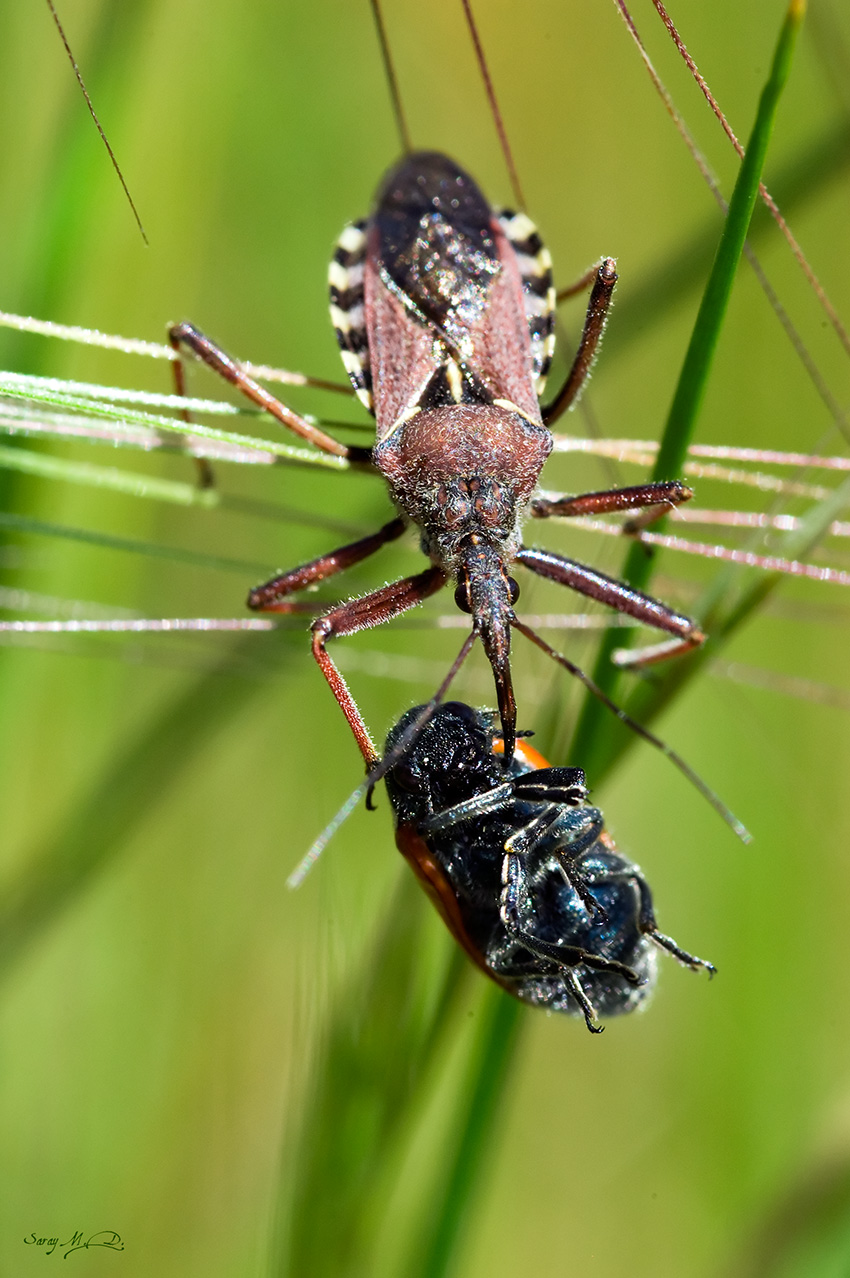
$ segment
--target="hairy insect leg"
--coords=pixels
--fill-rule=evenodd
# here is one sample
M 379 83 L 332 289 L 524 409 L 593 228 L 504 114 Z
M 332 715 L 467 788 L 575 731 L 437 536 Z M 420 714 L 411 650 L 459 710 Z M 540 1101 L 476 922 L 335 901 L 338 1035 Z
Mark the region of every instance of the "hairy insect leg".
M 670 954 L 682 964 L 695 971 L 702 969 L 706 970 L 711 978 L 716 974 L 716 967 L 710 962 L 691 954 L 678 946 L 672 938 L 660 932 L 654 925 L 650 927 L 642 929 L 656 946 Z
M 566 974 L 566 981 L 583 1014 L 587 1029 L 592 1033 L 600 1033 L 604 1031 L 604 1026 L 596 1024 L 598 1017 L 596 1010 L 584 990 L 575 971 L 571 971 Z
M 300 611 L 287 601 L 287 597 L 349 568 L 365 559 L 402 534 L 406 525 L 402 518 L 396 517 L 375 533 L 321 556 L 305 564 L 288 571 L 255 588 L 249 593 L 247 604 L 252 610 L 267 612 L 284 612 Z
M 543 420 L 547 426 L 552 424 L 574 403 L 586 380 L 593 362 L 606 322 L 612 293 L 617 280 L 615 258 L 604 258 L 595 273 L 595 279 L 589 301 L 581 340 L 571 368 L 561 389 L 554 399 L 541 409 Z
M 541 970 L 540 959 L 530 957 L 525 961 L 516 958 L 514 954 L 492 946 L 488 951 L 486 957 L 487 967 L 498 977 L 517 979 L 538 978 L 542 975 L 560 976 L 565 982 L 576 1001 L 583 1016 L 588 1030 L 595 1034 L 603 1032 L 604 1026 L 598 1024 L 598 1014 L 583 988 L 575 971 L 552 964 L 546 971 Z
M 344 679 L 326 650 L 328 639 L 349 635 L 391 620 L 427 598 L 443 586 L 447 579 L 441 569 L 432 567 L 419 574 L 388 585 L 368 595 L 339 605 L 312 624 L 312 646 L 313 654 L 352 731 L 369 770 L 377 766 L 381 759 L 355 702 Z
M 600 491 L 571 496 L 537 497 L 531 501 L 530 510 L 532 516 L 538 518 L 558 517 L 565 518 L 600 515 L 641 508 L 645 508 L 650 518 L 642 521 L 640 526 L 644 527 L 665 513 L 671 508 L 688 501 L 694 496 L 693 490 L 681 481 L 675 480 Z M 634 519 L 624 529 L 631 532 L 639 530 L 634 526 L 639 522 Z
M 516 560 L 538 575 L 563 585 L 635 619 L 675 636 L 674 640 L 653 648 L 620 653 L 618 664 L 641 665 L 683 653 L 702 644 L 706 636 L 694 620 L 676 612 L 668 606 L 619 580 L 612 578 L 578 562 L 550 552 L 521 548 Z
M 169 328 L 169 341 L 176 352 L 185 347 L 254 403 L 296 434 L 322 451 L 355 462 L 369 462 L 372 450 L 342 444 L 289 408 L 252 378 L 221 348 L 190 323 L 180 323 Z

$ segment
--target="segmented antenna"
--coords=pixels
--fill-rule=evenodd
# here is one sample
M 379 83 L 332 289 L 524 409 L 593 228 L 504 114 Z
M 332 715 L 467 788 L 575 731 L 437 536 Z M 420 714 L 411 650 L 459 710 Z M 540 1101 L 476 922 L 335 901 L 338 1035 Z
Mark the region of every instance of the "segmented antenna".
M 508 171 L 515 202 L 520 209 L 525 209 L 525 201 L 505 129 L 502 115 L 498 104 L 475 20 L 472 13 L 470 0 L 461 0 L 474 47 L 479 68 L 488 98 L 493 118 Z
M 409 155 L 413 149 L 411 138 L 403 108 L 397 79 L 387 39 L 379 0 L 370 0 L 373 15 L 381 49 L 381 54 L 386 77 L 392 100 L 394 115 L 404 153 Z
M 98 117 L 71 49 L 63 27 L 55 7 L 53 0 L 46 0 L 49 9 L 93 121 L 110 158 L 131 209 L 140 233 L 145 244 L 149 242 L 137 209 L 114 153 Z

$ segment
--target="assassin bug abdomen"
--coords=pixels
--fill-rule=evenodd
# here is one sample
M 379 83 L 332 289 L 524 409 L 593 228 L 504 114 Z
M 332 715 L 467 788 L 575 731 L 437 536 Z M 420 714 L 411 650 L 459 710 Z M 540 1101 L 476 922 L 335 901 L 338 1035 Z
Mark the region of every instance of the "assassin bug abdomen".
M 506 773 L 498 756 L 496 717 L 458 702 L 439 706 L 405 753 L 387 769 L 386 781 L 395 816 L 397 842 L 455 937 L 485 973 L 522 1001 L 585 1017 L 589 1029 L 596 1030 L 596 1019 L 630 1012 L 646 1000 L 656 980 L 656 949 L 663 949 L 692 969 L 714 971 L 712 965 L 684 951 L 657 929 L 649 886 L 638 867 L 619 852 L 604 828 L 602 812 L 586 803 L 585 777 L 580 769 L 552 768 L 521 740 Z M 388 756 L 423 709 L 410 710 L 389 734 L 386 749 Z

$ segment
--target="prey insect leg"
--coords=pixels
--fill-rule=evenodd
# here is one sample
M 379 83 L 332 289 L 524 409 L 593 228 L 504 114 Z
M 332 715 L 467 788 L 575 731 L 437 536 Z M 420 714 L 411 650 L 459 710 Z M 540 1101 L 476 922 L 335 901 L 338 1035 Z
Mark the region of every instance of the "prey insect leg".
M 505 927 L 514 941 L 535 956 L 548 960 L 561 969 L 583 966 L 596 970 L 616 973 L 633 985 L 642 984 L 642 979 L 634 969 L 625 964 L 590 953 L 578 946 L 562 945 L 537 938 L 523 927 L 522 913 L 530 898 L 530 890 L 527 873 L 521 857 L 509 852 L 505 858 L 503 870 L 503 885 L 501 905 L 501 916 Z
M 371 739 L 362 717 L 344 679 L 326 650 L 326 644 L 329 639 L 356 633 L 362 630 L 391 620 L 427 598 L 443 586 L 448 578 L 439 567 L 432 567 L 419 574 L 388 585 L 370 594 L 339 605 L 312 624 L 312 646 L 313 654 L 351 728 L 368 768 L 372 769 L 380 762 L 381 756 Z
M 534 873 L 534 867 L 551 857 L 556 859 L 566 883 L 575 891 L 589 914 L 605 917 L 605 913 L 588 888 L 585 876 L 576 870 L 575 861 L 598 841 L 604 827 L 604 818 L 598 809 L 590 807 L 564 809 L 559 805 L 552 805 L 513 834 L 505 843 L 505 852 L 522 857 L 527 873 Z
M 168 340 L 177 352 L 184 346 L 254 403 L 296 434 L 322 451 L 355 462 L 370 462 L 371 449 L 342 444 L 293 411 L 249 376 L 229 355 L 191 324 L 182 323 L 170 327 Z
M 670 937 L 660 932 L 657 926 L 650 889 L 644 879 L 639 875 L 634 874 L 615 877 L 630 878 L 637 889 L 640 903 L 639 924 L 641 932 L 649 937 L 655 945 L 669 953 L 682 964 L 693 970 L 706 969 L 711 977 L 717 972 L 714 965 L 684 950 Z
M 423 822 L 421 828 L 431 833 L 451 827 L 472 818 L 496 811 L 518 801 L 543 806 L 547 813 L 558 812 L 563 805 L 570 804 L 573 808 L 587 796 L 585 773 L 580 768 L 545 768 L 512 777 L 497 787 L 434 813 Z
M 517 561 L 538 575 L 557 582 L 629 616 L 675 636 L 674 640 L 651 649 L 637 650 L 629 655 L 631 665 L 646 665 L 700 646 L 706 638 L 695 621 L 677 612 L 650 596 L 576 561 L 548 552 L 524 548 L 517 554 Z
M 605 258 L 598 267 L 590 297 L 580 344 L 571 368 L 561 389 L 554 399 L 541 409 L 543 421 L 548 426 L 557 420 L 575 401 L 588 375 L 606 323 L 612 293 L 617 280 L 614 258 Z
M 626 882 L 631 884 L 637 893 L 639 904 L 639 918 L 638 922 L 641 933 L 648 937 L 659 948 L 670 954 L 684 966 L 696 971 L 704 968 L 712 977 L 717 972 L 713 964 L 684 950 L 670 937 L 660 932 L 657 926 L 650 889 L 643 876 L 633 870 L 629 872 L 616 872 L 608 871 L 592 879 L 593 885 L 609 883 Z

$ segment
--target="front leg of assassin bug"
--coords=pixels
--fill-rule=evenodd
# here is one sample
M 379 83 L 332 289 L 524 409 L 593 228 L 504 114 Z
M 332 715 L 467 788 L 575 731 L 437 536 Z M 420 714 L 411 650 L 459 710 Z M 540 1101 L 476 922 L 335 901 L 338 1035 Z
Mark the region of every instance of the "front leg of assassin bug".
M 351 729 L 368 769 L 373 768 L 381 759 L 360 712 L 343 677 L 326 650 L 326 642 L 332 638 L 352 634 L 390 620 L 422 602 L 445 584 L 445 576 L 439 569 L 432 567 L 419 574 L 393 583 L 367 595 L 336 606 L 311 624 L 313 654 Z M 404 530 L 404 521 L 397 518 L 372 535 L 279 576 L 252 591 L 248 598 L 248 606 L 257 611 L 284 613 L 301 611 L 303 606 L 288 598 L 289 595 L 328 578 L 360 561 L 400 535 Z
M 330 638 L 353 634 L 370 627 L 389 621 L 422 602 L 445 584 L 445 575 L 434 565 L 418 575 L 401 580 L 363 597 L 341 604 L 312 624 L 312 646 L 313 654 L 352 730 L 369 771 L 380 762 L 381 757 L 372 741 L 361 715 L 344 679 L 326 650 L 326 642 Z

